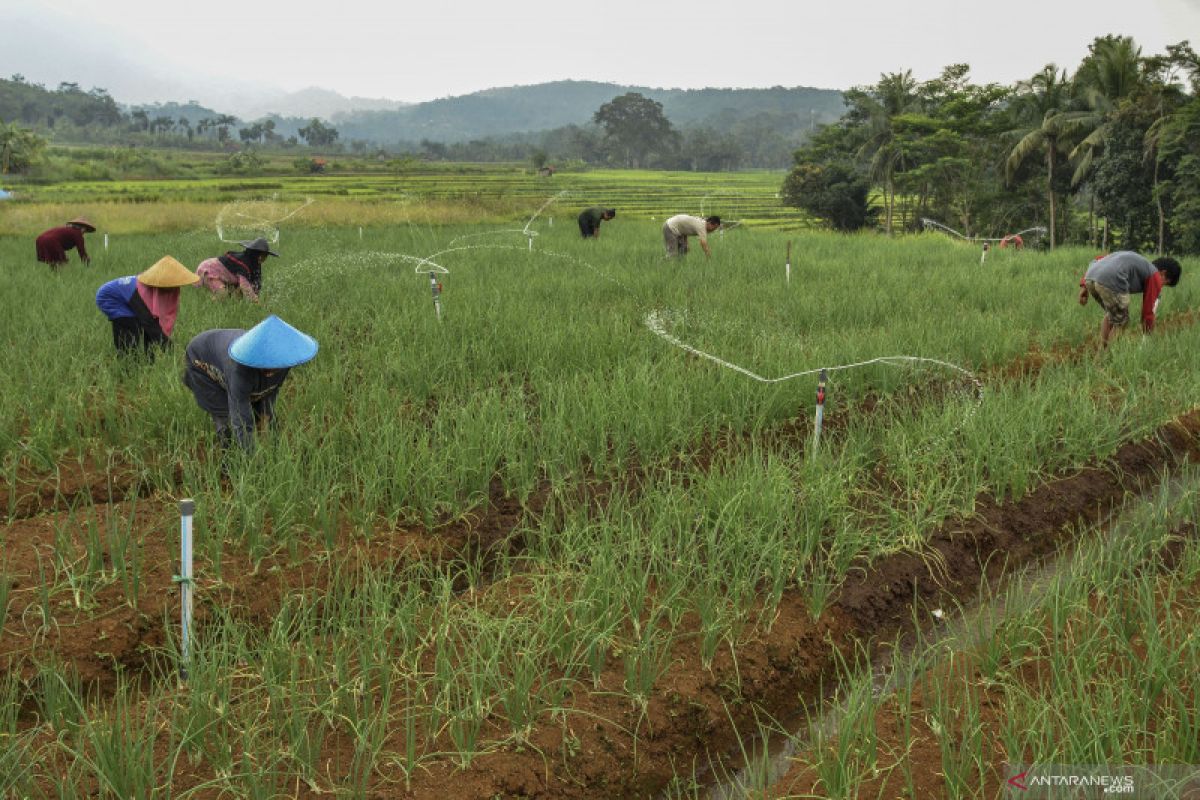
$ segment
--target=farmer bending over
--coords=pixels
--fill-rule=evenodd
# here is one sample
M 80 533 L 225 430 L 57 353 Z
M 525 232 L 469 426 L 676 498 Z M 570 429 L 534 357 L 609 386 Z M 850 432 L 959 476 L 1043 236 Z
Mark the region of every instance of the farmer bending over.
M 249 299 L 257 301 L 262 285 L 262 265 L 268 256 L 280 256 L 270 249 L 266 238 L 259 238 L 252 241 L 240 243 L 244 249 L 241 253 L 227 252 L 221 256 L 207 259 L 198 265 L 196 272 L 200 279 L 200 285 L 206 288 L 215 295 L 240 294 Z
M 93 232 L 97 229 L 83 217 L 78 217 L 62 226 L 50 229 L 39 235 L 35 241 L 37 260 L 47 264 L 55 270 L 69 262 L 65 251 L 77 249 L 81 262 L 88 264 L 91 258 L 87 254 L 83 234 Z
M 1181 267 L 1175 259 L 1163 256 L 1152 262 L 1135 252 L 1119 251 L 1096 259 L 1089 267 L 1080 282 L 1079 303 L 1086 306 L 1090 294 L 1106 313 L 1101 326 L 1101 345 L 1107 347 L 1117 328 L 1125 325 L 1129 319 L 1130 294 L 1143 293 L 1141 317 L 1144 332 L 1149 333 L 1153 330 L 1159 295 L 1164 284 L 1173 287 L 1177 285 L 1181 274 Z
M 188 344 L 183 382 L 192 391 L 199 406 L 212 416 L 221 449 L 227 449 L 234 438 L 245 451 L 252 451 L 254 430 L 273 426 L 275 399 L 291 368 L 308 361 L 316 355 L 318 347 L 316 340 L 289 325 L 273 314 L 248 331 L 237 329 L 212 329 L 198 334 Z
M 720 216 L 711 216 L 704 218 L 681 214 L 668 218 L 663 227 L 663 234 L 666 251 L 666 257 L 670 258 L 676 255 L 686 256 L 688 251 L 688 236 L 697 236 L 701 247 L 707 258 L 711 257 L 711 252 L 707 242 L 707 234 L 718 229 L 721 224 Z
M 200 278 L 170 256 L 165 256 L 152 266 L 136 276 L 117 278 L 102 285 L 96 293 L 96 304 L 111 322 L 114 344 L 118 352 L 124 354 L 134 351 L 140 343 L 144 352 L 153 357 L 153 346 L 168 347 L 178 311 L 180 287 L 196 283 Z
M 616 216 L 616 209 L 611 208 L 607 209 L 600 207 L 591 207 L 581 212 L 578 218 L 579 227 L 583 238 L 599 238 L 601 222 L 611 220 Z

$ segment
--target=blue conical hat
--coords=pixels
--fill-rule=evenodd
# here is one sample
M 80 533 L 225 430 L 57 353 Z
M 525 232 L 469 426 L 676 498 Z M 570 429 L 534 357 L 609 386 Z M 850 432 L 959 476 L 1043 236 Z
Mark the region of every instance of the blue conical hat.
M 293 327 L 275 315 L 270 315 L 260 323 L 233 341 L 229 348 L 229 356 L 235 361 L 243 365 L 263 369 L 277 369 L 288 368 L 310 361 L 318 352 L 318 344 L 315 339 Z

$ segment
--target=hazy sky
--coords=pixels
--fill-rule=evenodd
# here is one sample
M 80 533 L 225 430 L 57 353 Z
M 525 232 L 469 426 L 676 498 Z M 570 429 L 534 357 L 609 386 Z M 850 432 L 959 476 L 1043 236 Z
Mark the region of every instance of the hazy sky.
M 216 0 L 187 4 L 155 0 L 0 0 L 0 77 L 18 73 L 52 87 L 65 80 L 108 88 L 118 100 L 205 99 L 266 89 L 295 90 L 315 85 L 349 95 L 419 101 L 496 87 L 570 78 L 664 87 L 800 85 L 841 89 L 876 81 L 881 73 L 912 69 L 918 80 L 934 77 L 947 63 L 968 62 L 974 81 L 1011 83 L 1028 77 L 1049 61 L 1073 71 L 1097 34 L 1132 35 L 1145 54 L 1161 53 L 1165 45 L 1187 39 L 1200 48 L 1200 0 L 939 0 L 908 2 L 893 0 L 743 0 L 739 2 L 627 0 L 510 0 L 504 2 L 324 0 Z

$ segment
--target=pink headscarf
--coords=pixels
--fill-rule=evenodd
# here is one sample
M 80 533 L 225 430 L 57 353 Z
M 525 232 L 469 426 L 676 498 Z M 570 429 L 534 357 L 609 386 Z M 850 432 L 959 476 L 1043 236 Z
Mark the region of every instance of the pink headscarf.
M 156 317 L 164 335 L 170 337 L 177 317 L 180 296 L 178 287 L 166 288 L 152 287 L 137 281 L 137 290 L 139 295 L 152 315 Z

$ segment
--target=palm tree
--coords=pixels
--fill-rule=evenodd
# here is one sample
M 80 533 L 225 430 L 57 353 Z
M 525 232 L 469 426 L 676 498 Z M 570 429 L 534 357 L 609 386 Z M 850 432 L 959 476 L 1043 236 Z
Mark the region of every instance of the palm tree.
M 1024 161 L 1035 152 L 1043 151 L 1047 170 L 1046 186 L 1049 210 L 1049 240 L 1051 250 L 1056 246 L 1056 232 L 1057 212 L 1053 178 L 1062 144 L 1062 139 L 1068 119 L 1064 117 L 1070 100 L 1070 86 L 1065 69 L 1060 72 L 1054 64 L 1048 64 L 1029 80 L 1018 84 L 1018 103 L 1023 107 L 1024 115 L 1033 124 L 1013 131 L 1019 138 L 1005 162 L 1006 180 L 1011 182 L 1013 176 Z
M 1158 217 L 1157 251 L 1160 256 L 1164 252 L 1166 224 L 1166 210 L 1163 203 L 1165 185 L 1160 182 L 1160 167 L 1170 154 L 1174 154 L 1184 139 L 1189 137 L 1187 121 L 1187 97 L 1185 89 L 1178 80 L 1180 71 L 1192 70 L 1200 78 L 1200 60 L 1185 42 L 1168 48 L 1169 56 L 1147 59 L 1145 74 L 1145 87 L 1141 99 L 1155 117 L 1144 136 L 1144 158 L 1154 160 L 1153 191 Z
M 895 117 L 918 110 L 919 98 L 916 92 L 917 84 L 910 69 L 904 72 L 881 75 L 880 82 L 865 92 L 857 93 L 855 100 L 860 106 L 859 113 L 866 117 L 870 133 L 868 139 L 859 150 L 859 158 L 869 157 L 869 168 L 872 180 L 882 184 L 885 192 L 885 227 L 889 236 L 892 234 L 895 202 L 896 173 L 904 167 L 907 153 L 894 125 Z
M 1072 186 L 1078 186 L 1088 174 L 1096 154 L 1103 150 L 1103 146 L 1122 101 L 1134 94 L 1142 83 L 1141 49 L 1135 45 L 1131 37 L 1118 37 L 1108 36 L 1096 40 L 1091 47 L 1091 53 L 1082 64 L 1075 77 L 1076 92 L 1084 98 L 1088 108 L 1063 120 L 1064 127 L 1074 133 L 1088 132 L 1069 154 L 1069 158 L 1077 164 L 1072 180 Z

